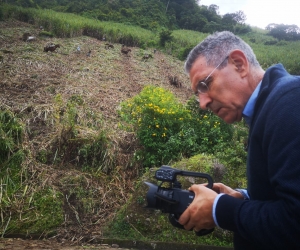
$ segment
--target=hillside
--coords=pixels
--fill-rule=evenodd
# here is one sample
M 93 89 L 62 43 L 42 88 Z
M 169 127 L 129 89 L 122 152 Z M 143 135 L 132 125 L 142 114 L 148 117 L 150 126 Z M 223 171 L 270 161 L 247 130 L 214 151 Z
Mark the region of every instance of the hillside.
M 44 223 L 58 223 L 57 214 L 50 210 L 51 221 L 43 222 L 42 217 L 31 218 L 32 214 L 24 208 L 24 204 L 30 203 L 37 192 L 49 192 L 53 198 L 60 193 L 64 195 L 63 213 L 61 227 L 53 232 L 57 238 L 81 241 L 87 238 L 101 236 L 106 222 L 112 219 L 117 211 L 126 201 L 134 189 L 134 182 L 140 171 L 139 166 L 130 166 L 132 155 L 137 144 L 133 135 L 120 129 L 118 125 L 118 107 L 121 102 L 139 93 L 143 87 L 149 84 L 163 87 L 170 90 L 184 103 L 192 94 L 187 76 L 183 73 L 183 63 L 157 50 L 155 54 L 152 47 L 147 50 L 131 47 L 131 52 L 127 55 L 120 53 L 121 44 L 113 44 L 114 48 L 106 49 L 104 41 L 84 36 L 73 38 L 53 38 L 39 37 L 40 29 L 29 24 L 16 21 L 0 22 L 0 110 L 11 110 L 25 126 L 25 133 L 23 146 L 27 154 L 22 166 L 26 176 L 22 181 L 25 188 L 16 193 L 14 197 L 18 202 L 12 206 L 3 207 L 1 212 L 4 217 L 2 224 L 2 234 L 13 234 L 17 232 L 23 234 L 36 232 L 40 238 Z M 100 169 L 97 178 L 82 169 L 80 154 L 76 150 L 75 143 L 83 143 L 86 138 L 97 133 L 97 129 L 104 131 L 111 144 L 110 155 L 115 158 L 111 169 Z M 73 108 L 78 108 L 75 117 L 79 140 L 74 142 L 70 131 L 66 131 L 67 111 L 71 112 Z M 61 45 L 53 52 L 43 52 L 44 48 L 48 42 Z M 170 84 L 168 76 L 178 78 L 183 86 L 177 87 Z M 23 41 L 22 37 L 25 32 L 37 38 L 30 42 Z M 21 229 L 12 224 L 14 217 L 20 223 L 25 223 Z M 80 107 L 69 107 L 75 101 L 80 103 Z M 151 54 L 154 58 L 143 59 L 144 54 Z M 13 215 L 8 216 L 11 210 Z M 31 222 L 26 225 L 26 220 Z M 76 51 L 79 45 L 80 51 Z M 91 54 L 87 56 L 89 49 Z

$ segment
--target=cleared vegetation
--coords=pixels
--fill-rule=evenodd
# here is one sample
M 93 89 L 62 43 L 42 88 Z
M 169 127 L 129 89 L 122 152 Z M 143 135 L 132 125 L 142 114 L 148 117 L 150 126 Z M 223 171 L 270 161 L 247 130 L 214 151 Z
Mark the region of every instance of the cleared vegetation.
M 1 126 L 6 124 L 8 119 L 16 130 L 12 139 L 10 129 L 3 128 L 6 140 L 1 141 L 6 149 L 1 167 L 1 235 L 22 234 L 37 234 L 42 237 L 53 235 L 78 241 L 103 235 L 103 226 L 113 218 L 120 207 L 124 205 L 134 190 L 134 183 L 141 170 L 132 160 L 135 149 L 139 146 L 134 134 L 119 129 L 119 120 L 117 112 L 120 102 L 139 93 L 144 86 L 149 84 L 163 86 L 171 91 L 182 101 L 187 100 L 191 95 L 187 77 L 183 72 L 181 62 L 158 51 L 146 63 L 142 57 L 147 51 L 133 47 L 130 57 L 121 53 L 121 44 L 114 44 L 114 49 L 105 49 L 105 42 L 85 36 L 73 38 L 57 38 L 39 37 L 40 28 L 17 21 L 0 22 L 1 56 L 2 54 L 0 89 L 1 111 L 4 117 Z M 169 84 L 168 74 L 177 75 L 184 85 L 179 89 Z M 62 45 L 56 51 L 45 53 L 43 47 L 50 42 Z M 21 38 L 26 31 L 38 38 L 32 42 L 24 42 Z M 86 54 L 91 49 L 90 57 Z M 80 52 L 76 49 L 80 45 Z

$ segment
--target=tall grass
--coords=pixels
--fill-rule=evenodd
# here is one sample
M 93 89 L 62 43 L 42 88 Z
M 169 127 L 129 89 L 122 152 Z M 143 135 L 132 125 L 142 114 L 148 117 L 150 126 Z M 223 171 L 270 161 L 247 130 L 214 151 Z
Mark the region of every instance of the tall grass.
M 45 30 L 50 31 L 58 37 L 74 37 L 84 35 L 88 35 L 96 38 L 101 39 L 105 36 L 107 41 L 112 42 L 120 42 L 132 46 L 141 46 L 157 39 L 154 33 L 145 29 L 135 26 L 120 24 L 122 23 L 105 22 L 94 19 L 91 19 L 70 13 L 62 13 L 47 9 L 43 9 L 25 8 L 3 4 L 2 6 L 4 15 L 4 19 L 14 18 L 18 20 L 31 23 L 37 26 L 42 26 Z

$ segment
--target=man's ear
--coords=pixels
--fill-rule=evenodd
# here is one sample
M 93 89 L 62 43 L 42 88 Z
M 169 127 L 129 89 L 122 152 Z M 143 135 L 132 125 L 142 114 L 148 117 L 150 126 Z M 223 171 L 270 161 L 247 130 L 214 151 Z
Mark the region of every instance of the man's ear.
M 241 77 L 245 77 L 248 73 L 249 69 L 249 64 L 247 59 L 244 53 L 240 50 L 233 50 L 229 55 L 229 62 L 230 62 L 234 65 L 236 69 L 241 75 Z

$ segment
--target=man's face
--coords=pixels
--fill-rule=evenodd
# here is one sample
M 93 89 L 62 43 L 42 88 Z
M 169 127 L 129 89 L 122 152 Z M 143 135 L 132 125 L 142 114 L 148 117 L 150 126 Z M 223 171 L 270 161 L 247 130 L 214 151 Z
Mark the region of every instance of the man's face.
M 200 57 L 196 60 L 191 69 L 190 76 L 193 91 L 199 96 L 200 106 L 203 109 L 209 109 L 227 123 L 231 123 L 239 121 L 242 119 L 242 112 L 251 94 L 249 91 L 245 74 L 241 74 L 240 65 L 237 65 L 233 59 L 229 55 L 227 66 L 221 69 L 218 68 L 214 70 L 215 67 L 207 66 L 205 57 Z M 205 93 L 198 93 L 198 83 L 205 80 L 210 73 L 212 75 L 205 81 L 208 87 L 208 91 Z M 225 59 L 220 58 L 220 62 Z

